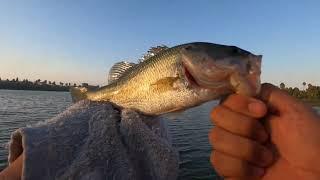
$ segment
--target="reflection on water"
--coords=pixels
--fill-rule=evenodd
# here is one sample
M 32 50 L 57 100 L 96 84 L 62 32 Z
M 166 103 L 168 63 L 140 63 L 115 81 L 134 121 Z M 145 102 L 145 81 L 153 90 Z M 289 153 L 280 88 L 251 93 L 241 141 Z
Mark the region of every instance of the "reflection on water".
M 170 115 L 168 118 L 173 119 L 168 122 L 169 130 L 170 130 L 174 146 L 177 148 L 180 154 L 180 175 L 179 179 L 212 179 L 215 175 L 209 163 L 210 147 L 207 136 L 208 130 L 212 127 L 208 115 L 210 108 L 215 105 L 215 101 L 202 106 L 194 108 L 182 113 Z M 5 166 L 7 161 L 7 150 L 4 145 L 9 141 L 11 132 L 20 127 L 24 127 L 31 124 L 48 119 L 63 111 L 67 107 L 71 104 L 71 99 L 69 93 L 65 92 L 24 91 L 6 90 L 0 90 L 0 167 Z

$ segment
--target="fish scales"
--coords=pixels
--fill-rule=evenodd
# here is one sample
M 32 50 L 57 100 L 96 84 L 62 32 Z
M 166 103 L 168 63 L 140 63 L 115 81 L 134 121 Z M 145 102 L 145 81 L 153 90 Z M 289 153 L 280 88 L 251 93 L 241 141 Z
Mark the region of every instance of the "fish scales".
M 135 66 L 129 69 L 117 80 L 110 84 L 97 90 L 91 91 L 84 89 L 80 92 L 80 88 L 75 88 L 71 89 L 71 93 L 74 100 L 89 99 L 93 101 L 110 101 L 123 108 L 129 108 L 151 115 L 157 115 L 189 108 L 234 92 L 247 95 L 255 95 L 260 87 L 261 57 L 234 46 L 228 46 L 209 43 L 195 42 L 176 46 L 163 51 Z

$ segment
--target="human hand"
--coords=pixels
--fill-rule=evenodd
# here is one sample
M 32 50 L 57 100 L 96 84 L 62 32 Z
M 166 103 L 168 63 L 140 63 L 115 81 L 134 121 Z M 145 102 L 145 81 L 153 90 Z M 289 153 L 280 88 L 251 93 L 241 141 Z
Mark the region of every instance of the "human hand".
M 319 159 L 320 149 L 320 119 L 310 106 L 306 105 L 290 96 L 285 92 L 269 84 L 264 84 L 262 88 L 261 98 L 265 104 L 258 100 L 238 95 L 232 95 L 226 99 L 223 103 L 214 109 L 211 116 L 216 126 L 209 135 L 210 140 L 214 145 L 215 149 L 211 156 L 211 161 L 217 172 L 221 175 L 231 179 L 278 179 L 282 178 L 295 179 L 320 179 L 320 173 Z M 266 112 L 266 104 L 269 112 L 265 119 L 265 125 L 263 126 L 255 118 L 263 117 Z M 247 108 L 252 100 L 258 101 L 252 112 Z M 266 133 L 266 128 L 271 137 L 267 140 L 259 137 Z M 263 164 L 262 157 L 268 157 L 275 160 L 270 167 L 272 160 L 268 160 Z M 264 156 L 261 154 L 268 154 L 271 150 L 273 155 Z M 242 134 L 237 130 L 242 127 Z M 227 113 L 224 109 L 228 109 Z M 243 125 L 245 121 L 247 125 Z M 257 123 L 260 125 L 252 125 Z M 241 143 L 246 145 L 238 145 Z
M 254 179 L 263 176 L 265 172 L 264 168 L 271 164 L 273 160 L 273 155 L 271 150 L 264 146 L 264 144 L 268 139 L 267 131 L 259 121 L 263 117 L 267 114 L 267 107 L 262 101 L 252 98 L 234 94 L 230 96 L 213 110 L 211 114 L 212 121 L 215 125 L 209 135 L 209 139 L 214 149 L 211 154 L 211 162 L 218 174 L 225 177 L 225 179 L 250 179 L 248 178 Z

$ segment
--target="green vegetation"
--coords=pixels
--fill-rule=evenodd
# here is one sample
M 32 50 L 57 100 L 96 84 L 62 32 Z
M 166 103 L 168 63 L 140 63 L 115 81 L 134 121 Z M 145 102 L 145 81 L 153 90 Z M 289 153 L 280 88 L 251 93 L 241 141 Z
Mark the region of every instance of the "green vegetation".
M 98 88 L 95 86 L 91 86 L 86 83 L 82 83 L 82 85 L 81 86 L 76 84 L 66 83 L 61 83 L 63 82 L 56 83 L 54 80 L 53 82 L 45 80 L 42 81 L 39 79 L 33 82 L 26 79 L 20 81 L 19 78 L 14 79 L 10 80 L 9 79 L 3 80 L 0 77 L 0 89 L 20 90 L 30 90 L 49 91 L 69 91 L 69 89 L 71 86 L 76 87 L 74 86 L 81 87 L 85 87 L 94 88 Z
M 311 104 L 318 105 L 320 105 L 320 86 L 315 86 L 311 84 L 306 85 L 308 84 L 305 82 L 302 83 L 302 84 L 304 88 L 301 91 L 299 88 L 295 87 L 294 88 L 290 87 L 286 87 L 284 83 L 282 83 L 280 84 L 280 88 L 285 90 L 291 95 L 302 100 Z
M 93 86 L 89 85 L 86 83 L 82 83 L 82 85 L 73 84 L 69 83 L 61 83 L 63 82 L 56 83 L 54 80 L 53 82 L 45 80 L 42 81 L 39 79 L 33 82 L 26 79 L 20 81 L 19 78 L 14 79 L 10 80 L 9 79 L 3 80 L 0 77 L 0 89 L 21 90 L 29 90 L 52 91 L 69 91 L 70 87 L 86 87 L 90 89 L 95 89 L 99 87 L 100 86 Z M 279 87 L 284 90 L 286 90 L 289 94 L 306 102 L 315 105 L 319 105 L 320 107 L 320 86 L 315 86 L 311 84 L 306 85 L 308 83 L 304 82 L 302 84 L 304 88 L 301 91 L 299 88 L 295 87 L 286 87 L 284 83 L 280 83 Z

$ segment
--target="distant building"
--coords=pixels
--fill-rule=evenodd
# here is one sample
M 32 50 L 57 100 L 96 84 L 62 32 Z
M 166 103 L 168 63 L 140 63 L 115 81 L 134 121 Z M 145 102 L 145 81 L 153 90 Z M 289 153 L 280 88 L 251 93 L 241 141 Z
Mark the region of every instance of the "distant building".
M 128 62 L 124 61 L 120 61 L 122 62 L 115 63 L 111 68 L 107 76 L 108 78 L 108 84 L 110 84 L 119 78 L 119 76 L 121 76 L 127 69 L 131 68 L 131 67 L 136 65 L 137 64 Z

